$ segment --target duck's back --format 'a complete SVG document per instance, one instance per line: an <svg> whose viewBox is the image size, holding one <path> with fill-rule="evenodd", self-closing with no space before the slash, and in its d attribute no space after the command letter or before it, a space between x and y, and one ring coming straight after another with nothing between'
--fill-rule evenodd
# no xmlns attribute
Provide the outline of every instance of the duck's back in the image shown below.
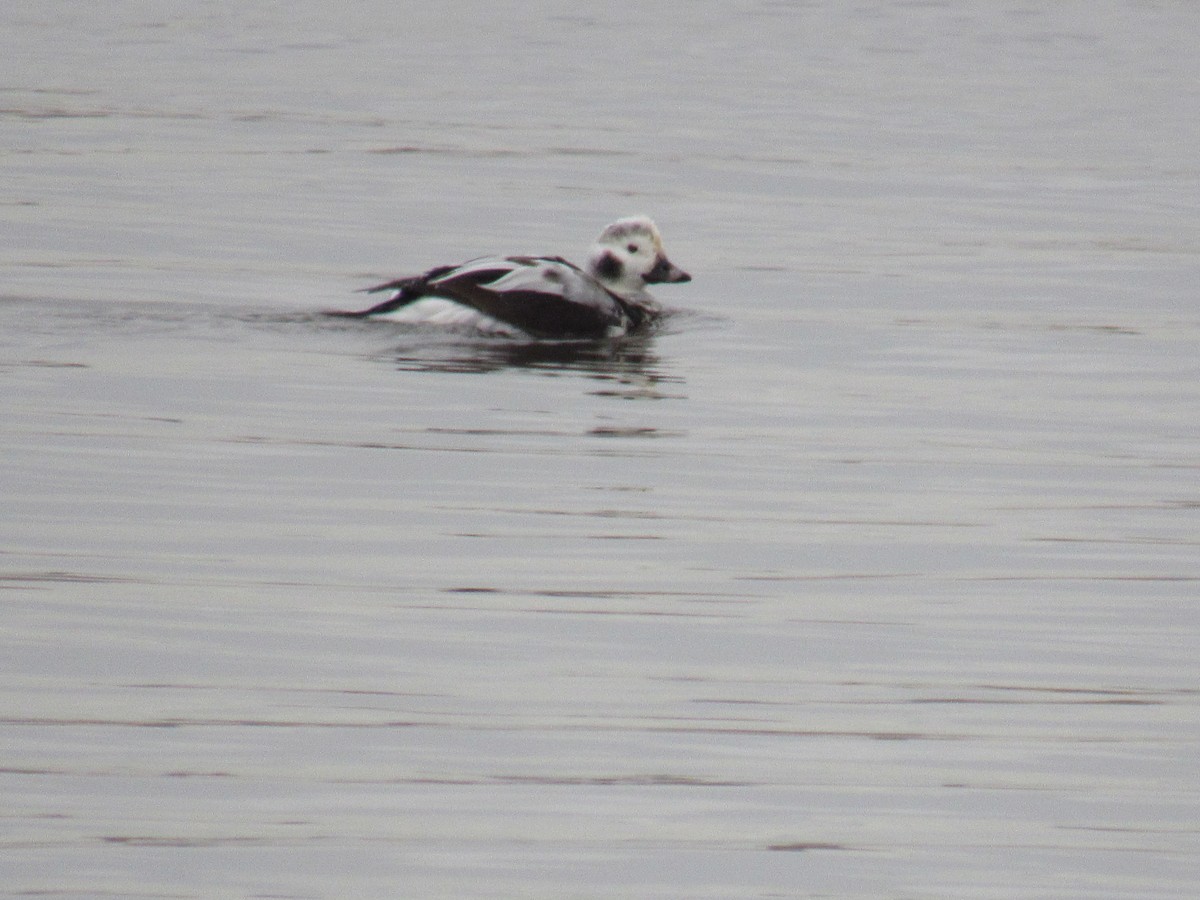
<svg viewBox="0 0 1200 900"><path fill-rule="evenodd" d="M389 282L371 289L375 291L393 290L394 296L363 314L445 325L463 325L491 332L515 332L541 338L595 338L619 333L641 322L645 311L608 291L593 277L560 257L484 257L453 267L439 267L420 276Z"/></svg>

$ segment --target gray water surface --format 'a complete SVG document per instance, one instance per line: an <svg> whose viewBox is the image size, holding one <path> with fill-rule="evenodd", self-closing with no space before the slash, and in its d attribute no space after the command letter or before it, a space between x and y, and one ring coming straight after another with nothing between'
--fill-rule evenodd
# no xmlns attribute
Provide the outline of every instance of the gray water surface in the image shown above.
<svg viewBox="0 0 1200 900"><path fill-rule="evenodd" d="M0 897L950 898L1189 898L1200 890L1200 311L1200 55L1200 7L1173 3L646 3L592 7L550 3L167 4L9 4L0 20ZM491 252L554 252L578 259L605 222L638 211L656 217L672 258L696 280L657 292L673 312L656 332L610 345L531 345L321 317L375 280Z"/></svg>

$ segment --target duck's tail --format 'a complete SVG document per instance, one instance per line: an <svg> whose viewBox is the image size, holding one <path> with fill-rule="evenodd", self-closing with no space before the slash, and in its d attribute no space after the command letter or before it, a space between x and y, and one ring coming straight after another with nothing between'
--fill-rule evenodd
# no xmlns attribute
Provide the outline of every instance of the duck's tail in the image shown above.
<svg viewBox="0 0 1200 900"><path fill-rule="evenodd" d="M364 318L379 314L387 313L403 307L427 295L427 287L430 280L448 272L452 267L444 267L416 276L410 276L369 287L358 291L365 293L376 293L393 290L394 295L382 302L363 310L331 310L323 312L326 316L348 318Z"/></svg>

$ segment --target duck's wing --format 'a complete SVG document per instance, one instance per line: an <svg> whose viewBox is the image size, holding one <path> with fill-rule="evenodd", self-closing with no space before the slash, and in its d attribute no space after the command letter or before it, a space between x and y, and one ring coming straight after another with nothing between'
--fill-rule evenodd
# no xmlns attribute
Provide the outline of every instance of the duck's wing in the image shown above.
<svg viewBox="0 0 1200 900"><path fill-rule="evenodd" d="M560 257L516 257L480 259L442 273L425 281L425 294L451 299L536 337L598 337L629 326L631 318L623 301L608 291L587 273Z"/></svg>
<svg viewBox="0 0 1200 900"><path fill-rule="evenodd" d="M562 257L544 256L482 257L456 266L439 266L420 275L393 280L365 289L369 293L392 291L393 296L365 310L329 313L341 317L363 318L394 312L426 297L447 299L535 337L562 338L599 337L642 324L647 312L607 290L594 278Z"/></svg>

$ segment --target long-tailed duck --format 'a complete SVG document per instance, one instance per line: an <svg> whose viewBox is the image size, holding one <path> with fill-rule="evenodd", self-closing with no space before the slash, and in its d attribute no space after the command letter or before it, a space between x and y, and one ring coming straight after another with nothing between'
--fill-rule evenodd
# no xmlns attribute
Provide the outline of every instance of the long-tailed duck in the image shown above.
<svg viewBox="0 0 1200 900"><path fill-rule="evenodd" d="M522 256L476 258L460 265L435 267L419 275L397 279L364 290L369 293L391 291L391 298L362 311L335 311L329 315L356 318L386 318L399 321L437 324L517 337L572 339L614 336L643 327L659 316L662 310L646 290L646 284L689 282L690 275L670 262L664 252L660 233L651 218L640 216L620 219L605 228L590 252L584 269L558 257Z"/></svg>

